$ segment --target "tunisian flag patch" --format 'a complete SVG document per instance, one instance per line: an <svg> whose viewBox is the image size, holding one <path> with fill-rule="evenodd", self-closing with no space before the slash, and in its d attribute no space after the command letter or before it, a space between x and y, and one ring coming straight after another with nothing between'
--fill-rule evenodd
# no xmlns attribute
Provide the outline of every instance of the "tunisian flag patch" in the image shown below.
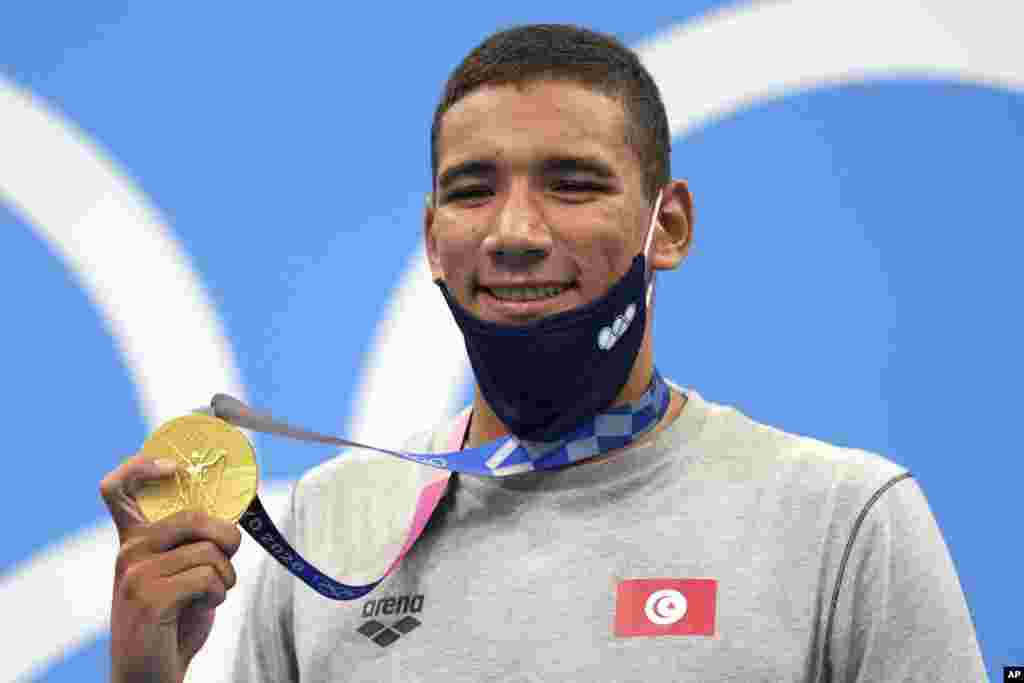
<svg viewBox="0 0 1024 683"><path fill-rule="evenodd" d="M715 629L717 579L692 579L649 578L624 580L617 585L615 617L615 636L620 637L676 635L701 635L714 636Z"/></svg>

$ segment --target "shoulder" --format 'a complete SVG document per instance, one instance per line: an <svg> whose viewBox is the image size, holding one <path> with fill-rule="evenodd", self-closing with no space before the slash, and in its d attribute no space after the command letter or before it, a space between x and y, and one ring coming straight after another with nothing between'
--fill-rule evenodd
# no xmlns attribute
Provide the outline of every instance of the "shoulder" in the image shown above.
<svg viewBox="0 0 1024 683"><path fill-rule="evenodd" d="M732 483L772 490L775 495L801 507L818 504L824 509L846 509L847 513L855 514L882 489L910 476L908 469L883 454L856 447L843 446L760 422L731 406L716 404L693 393L703 423L697 439L695 475L724 479Z"/></svg>

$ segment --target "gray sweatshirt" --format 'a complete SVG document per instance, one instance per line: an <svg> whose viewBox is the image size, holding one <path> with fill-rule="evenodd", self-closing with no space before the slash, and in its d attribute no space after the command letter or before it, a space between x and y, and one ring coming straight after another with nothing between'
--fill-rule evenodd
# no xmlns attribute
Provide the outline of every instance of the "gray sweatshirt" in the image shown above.
<svg viewBox="0 0 1024 683"><path fill-rule="evenodd" d="M972 620L950 554L921 489L906 469L874 453L836 446L757 423L734 408L715 404L686 388L688 400L679 417L647 444L632 447L604 462L495 479L456 475L422 536L383 583L361 600L331 601L309 589L268 556L246 614L234 669L235 681L322 682L374 681L435 682L692 681L820 681L970 683L987 680ZM383 456L345 453L308 472L297 484L281 530L306 559L342 581L359 585L379 578L400 553L421 489L439 478L438 470ZM407 442L408 450L449 451L461 416ZM640 635L623 635L616 625L630 609ZM628 605L622 591L640 585L650 592L633 594ZM712 590L687 594L693 578Z"/></svg>

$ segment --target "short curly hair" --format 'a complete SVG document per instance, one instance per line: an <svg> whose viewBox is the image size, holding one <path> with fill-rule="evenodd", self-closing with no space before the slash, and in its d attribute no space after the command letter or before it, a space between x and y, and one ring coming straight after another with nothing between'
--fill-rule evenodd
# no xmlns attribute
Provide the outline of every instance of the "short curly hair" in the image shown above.
<svg viewBox="0 0 1024 683"><path fill-rule="evenodd" d="M535 24L514 27L494 33L468 54L449 77L434 115L431 131L431 160L432 178L436 179L438 170L438 143L443 115L459 100L480 86L513 84L520 86L542 80L563 80L573 82L618 101L623 106L627 119L626 142L632 148L641 164L644 196L649 202L670 179L670 136L665 108L658 87L636 53L611 36L573 25L559 24Z"/></svg>

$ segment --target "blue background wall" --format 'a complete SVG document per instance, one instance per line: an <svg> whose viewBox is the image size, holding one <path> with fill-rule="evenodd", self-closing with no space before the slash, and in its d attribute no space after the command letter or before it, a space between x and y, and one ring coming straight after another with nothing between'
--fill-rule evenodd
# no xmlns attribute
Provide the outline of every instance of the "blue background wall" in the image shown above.
<svg viewBox="0 0 1024 683"><path fill-rule="evenodd" d="M762 98L688 128L673 140L673 175L689 180L698 206L695 245L682 269L658 280L657 355L663 372L716 402L732 404L761 422L843 445L876 451L916 472L956 562L991 673L1024 660L1021 592L1019 394L1021 379L1021 160L1024 155L1024 96L1018 87L922 71L848 79ZM223 340L237 370L227 368L251 403L326 430L352 428L377 333L396 285L420 250L422 194L429 189L429 123L444 78L467 51L493 30L515 23L565 20L613 33L629 45L647 45L673 27L711 23L715 2L565 3L554 13L549 3L521 0L511 10L483 4L404 8L390 3L356 8L184 2L159 6L117 2L6 6L0 17L0 88L29 98L118 171L163 222L221 323L205 333ZM23 628L27 614L2 610L4 673L54 681L106 680L108 639L100 618L75 614L76 593L49 578L76 538L92 553L113 553L97 488L100 477L140 445L156 419L140 406L140 389L96 298L19 199L10 164L0 174L0 285L7 311L0 340L6 479L0 510L7 531L0 549L0 594L50 606L33 617L81 634L55 655ZM257 439L263 478L286 483L331 454L323 450ZM659 82L712 82L728 64L708 59L658 73ZM36 158L55 167L45 190L56 206L89 183L62 173L58 158ZM0 110L0 157L22 137L9 98ZM792 37L765 32L758 43L727 45L740 59L777 49ZM118 243L117 226L70 230L76 242ZM147 281L145 268L132 280L139 290L174 294L175 283ZM92 590L106 603L111 577L98 570ZM209 399L208 376L195 379L195 406ZM985 30L986 5L979 4L972 31ZM182 382L189 383L193 358L180 357ZM1003 59L1024 74L1020 55ZM741 3L730 8L753 15L760 10ZM818 30L811 19L793 35ZM31 593L30 584L61 596Z"/></svg>

